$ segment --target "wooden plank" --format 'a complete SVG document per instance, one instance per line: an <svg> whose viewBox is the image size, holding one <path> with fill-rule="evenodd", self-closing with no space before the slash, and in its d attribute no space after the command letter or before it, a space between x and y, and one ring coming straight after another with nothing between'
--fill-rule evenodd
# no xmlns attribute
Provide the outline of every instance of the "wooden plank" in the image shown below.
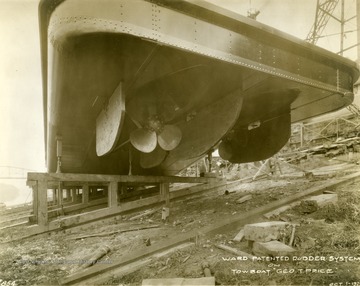
<svg viewBox="0 0 360 286"><path fill-rule="evenodd" d="M28 180L58 181L77 182L109 182L113 181L118 182L136 183L140 182L145 183L162 183L166 182L171 183L206 183L215 182L219 180L218 178L191 177L167 176L138 176L134 175L130 176L126 175L112 175L90 174L84 174L62 173L42 173L28 172Z"/></svg>
<svg viewBox="0 0 360 286"><path fill-rule="evenodd" d="M117 231L97 233L89 235L79 236L74 238L75 240L86 239L84 238L102 237L111 236L111 235L123 233L135 231L138 231L146 229L158 228L161 226L157 225L149 225L151 226L146 226L134 228L121 230L117 230Z"/></svg>
<svg viewBox="0 0 360 286"><path fill-rule="evenodd" d="M226 229L239 227L250 222L259 216L264 214L281 206L287 204L314 193L319 192L326 188L332 187L343 183L350 180L356 179L360 176L360 172L347 176L341 180L332 180L320 186L313 187L304 192L296 194L288 198L282 199L252 210L244 214L243 213L232 216L227 216L209 226L205 226L200 229L193 230L187 233L180 234L175 238L161 243L161 245L155 244L146 249L139 250L125 256L118 260L113 260L112 265L96 265L84 272L80 272L69 276L62 281L62 284L68 285L73 284L105 272L125 265L150 255L163 249L167 249L183 242L193 239L199 235L214 232L218 232Z"/></svg>
<svg viewBox="0 0 360 286"><path fill-rule="evenodd" d="M71 180L73 181L63 181L63 187L73 188L81 188L84 183L86 183L90 186L88 187L95 186L106 186L108 185L108 181L94 181L90 182L84 181L77 181ZM50 179L48 182L48 188L57 188L59 180L57 180L59 179L51 181Z"/></svg>
<svg viewBox="0 0 360 286"><path fill-rule="evenodd" d="M4 230L9 228L21 226L25 226L29 224L29 222L27 221L25 222L21 222L14 224L6 226L0 227L0 230Z"/></svg>
<svg viewBox="0 0 360 286"><path fill-rule="evenodd" d="M165 250L176 246L181 244L188 239L194 235L193 232L191 235L187 234L181 234L175 238L160 244L155 244L143 249L136 250L129 254L123 256L119 259L108 265L100 264L94 265L92 268L85 271L78 272L71 275L62 280L60 284L63 285L69 285L77 283L89 278L93 277L94 275L102 273L109 270L113 270L116 268L125 266L128 264L149 256L154 254L162 250Z"/></svg>
<svg viewBox="0 0 360 286"><path fill-rule="evenodd" d="M160 203L162 199L159 194L155 196L131 202L126 203L122 203L120 206L111 208L105 208L98 210L93 211L82 214L78 214L61 218L50 222L45 228L34 225L27 228L27 235L22 238L27 237L44 232L57 230L62 228L66 228L82 224L91 222L99 219L104 218L142 207Z"/></svg>
<svg viewBox="0 0 360 286"><path fill-rule="evenodd" d="M0 225L5 224L10 224L17 221L22 220L27 220L27 222L32 215L33 214L29 213L21 216L13 217L2 219L0 221Z"/></svg>
<svg viewBox="0 0 360 286"><path fill-rule="evenodd" d="M216 188L220 188L221 186L221 189L225 190L226 188L225 180L222 180L217 182L206 184L198 185L190 187L186 187L183 189L178 189L170 191L170 199L173 199L185 196L206 191L210 191Z"/></svg>
<svg viewBox="0 0 360 286"><path fill-rule="evenodd" d="M156 208L152 210L148 210L143 213L140 214L132 217L130 219L129 217L129 221L131 221L144 217L144 216L148 216L157 212L160 212L160 208Z"/></svg>
<svg viewBox="0 0 360 286"><path fill-rule="evenodd" d="M62 227L70 227L74 225L79 224L90 222L98 219L138 208L155 204L160 203L163 199L158 195L151 197L147 198L136 201L126 203L122 203L120 207L114 208L111 212L108 208L106 209L98 210L90 212L84 214L80 214L72 216L68 216L59 220L51 221L46 229L37 229L32 227L30 232L28 236L45 231L52 231L58 229ZM226 180L216 180L214 183L208 184L197 185L193 187L188 187L181 190L174 191L170 192L170 199L172 199L212 189L213 188L219 188L222 184L222 188L224 189L238 183L237 181L225 185Z"/></svg>
<svg viewBox="0 0 360 286"><path fill-rule="evenodd" d="M121 209L123 212L146 206L147 206L159 203L163 200L162 199L160 196L161 195L157 195L152 197L142 199L135 201L121 204Z"/></svg>
<svg viewBox="0 0 360 286"><path fill-rule="evenodd" d="M123 204L115 208L104 208L100 210L97 210L82 214L79 214L65 217L52 221L45 227L40 227L37 225L32 225L27 228L27 235L19 239L22 239L28 237L45 232L58 230L64 228L68 228L95 221L99 219L105 219L112 216L120 214L127 211L157 203L161 202L161 198L158 194L157 196Z"/></svg>
<svg viewBox="0 0 360 286"><path fill-rule="evenodd" d="M83 280L81 281L81 285L102 285L106 283L111 276L116 277L120 277L125 275L129 273L132 273L139 269L144 267L152 262L157 261L161 258L172 254L180 250L194 246L194 243L188 242L181 244L174 247L161 252L158 252L152 255L125 265L122 267L114 269L110 271L96 276L89 279Z"/></svg>
<svg viewBox="0 0 360 286"><path fill-rule="evenodd" d="M107 198L103 198L95 200L94 200L87 203L83 203L73 204L72 205L61 208L58 207L58 205L55 209L53 208L50 210L48 210L48 216L51 217L55 217L60 210L64 212L66 214L71 212L80 210L88 208L94 206L106 204L108 200Z"/></svg>
<svg viewBox="0 0 360 286"><path fill-rule="evenodd" d="M55 210L53 209L58 209L59 207L60 206L56 205L54 201L50 201L49 203L48 201L48 211ZM62 206L65 208L66 207L72 206L80 203L67 202L63 202Z"/></svg>
<svg viewBox="0 0 360 286"><path fill-rule="evenodd" d="M241 214L224 218L210 226L204 227L198 230L194 230L188 233L178 235L177 238L173 239L159 245L154 245L144 250L136 251L133 253L122 258L121 260L115 261L110 265L100 265L94 266L86 272L78 273L70 276L62 281L64 285L71 284L82 281L82 280L104 272L127 264L151 254L155 251L159 251L162 245L165 249L189 240L192 239L201 233L202 234L221 230L226 227L241 225L241 224L248 223L251 218L273 209L284 203L284 201L295 200L293 196L284 200L280 200L251 211L245 214ZM323 186L319 187L313 188L303 194L297 194L298 198L323 188Z"/></svg>
<svg viewBox="0 0 360 286"><path fill-rule="evenodd" d="M78 214L61 218L57 220L51 221L49 224L49 230L53 230L59 228L60 226L63 228L85 223L105 217L115 215L123 212L153 204L159 203L161 200L160 196L156 196L147 198L132 202L125 203L120 206L109 208L105 208L81 214Z"/></svg>
<svg viewBox="0 0 360 286"><path fill-rule="evenodd" d="M50 222L46 228L34 225L27 228L27 235L11 241L17 241L43 232L57 230L63 227L70 227L94 221L98 219L104 219L138 207L146 206L158 203L162 200L159 195L154 197L140 200L139 202L135 202L127 203L115 209L108 209L99 210L84 214L72 216L72 221L65 224L63 224L63 220L70 219L70 217L63 218L63 219ZM230 225L235 228L242 226L242 222L250 223L246 220L253 214L262 215L278 208L286 204L296 201L301 198L321 191L327 188L336 186L350 181L359 179L360 172L357 173L349 175L340 180L331 180L321 186L317 186L310 189L306 192L297 194L289 198L283 199L253 210L244 216L243 214L222 219L220 222L209 227L205 227L200 231L208 232L215 231L213 230L220 231L224 227L226 228ZM229 183L226 187L235 187L236 181Z"/></svg>

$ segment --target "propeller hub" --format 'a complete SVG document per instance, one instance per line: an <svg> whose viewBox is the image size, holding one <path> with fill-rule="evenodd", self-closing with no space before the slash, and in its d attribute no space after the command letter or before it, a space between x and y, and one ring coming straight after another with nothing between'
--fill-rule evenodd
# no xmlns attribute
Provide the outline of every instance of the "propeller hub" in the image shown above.
<svg viewBox="0 0 360 286"><path fill-rule="evenodd" d="M158 116L157 115L149 117L147 124L147 128L151 131L155 131L158 134L162 132L164 128L164 123L162 119Z"/></svg>

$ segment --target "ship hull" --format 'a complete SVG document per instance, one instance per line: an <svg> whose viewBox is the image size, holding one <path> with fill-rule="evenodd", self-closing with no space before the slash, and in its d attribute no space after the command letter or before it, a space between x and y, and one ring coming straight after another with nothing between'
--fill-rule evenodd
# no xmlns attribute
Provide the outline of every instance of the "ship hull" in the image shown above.
<svg viewBox="0 0 360 286"><path fill-rule="evenodd" d="M238 163L263 160L278 152L290 137L290 124L342 108L351 103L353 98L352 89L357 77L357 70L354 63L250 20L201 2L191 3L187 1L160 1L156 2L117 0L82 1L72 0L53 2L45 0L40 3L44 97L44 123L46 130L46 142L48 171L53 172L57 167L57 139L62 138L61 168L63 172L117 174L159 174L174 175L209 152L219 147L220 153L227 160ZM148 152L139 151L131 143L131 134L144 125L153 114L163 118L162 125L176 126L180 133L178 146L170 150L163 150L157 145L155 150Z"/></svg>

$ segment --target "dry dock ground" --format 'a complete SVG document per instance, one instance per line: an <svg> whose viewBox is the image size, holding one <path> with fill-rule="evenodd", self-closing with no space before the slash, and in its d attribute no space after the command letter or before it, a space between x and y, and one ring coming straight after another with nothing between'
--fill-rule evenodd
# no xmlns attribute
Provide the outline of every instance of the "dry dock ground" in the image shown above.
<svg viewBox="0 0 360 286"><path fill-rule="evenodd" d="M301 163L304 168L313 170L314 176L306 178L289 169L288 176L265 178L251 182L241 183L235 191L227 194L215 190L172 202L170 206L170 218L165 222L161 220L161 208L152 208L153 212L146 215L144 210L127 214L119 218L99 221L69 229L40 235L13 242L0 244L0 285L60 285L65 277L94 266L86 265L99 250L106 249L106 253L97 263L110 264L114 261L141 249L145 250L151 245L160 244L179 235L207 226L227 217L246 213L274 201L297 194L308 189L359 171L359 165L320 158L311 158ZM258 217L256 221L284 221L295 226L292 236L288 231L278 239L287 245L291 239L291 245L297 251L291 256L275 256L271 259L259 256L255 259L233 254L216 246L221 244L251 254L251 244L245 239L239 242L233 240L241 229L224 229L219 233L200 234L187 248L179 249L123 274L111 274L100 284L111 285L141 285L143 279L156 278L195 278L204 277L205 264L218 285L360 285L360 178L323 190L338 195L336 202L317 208L304 204L296 206L270 218ZM12 237L12 232L20 232L10 228L1 231L0 238L3 241ZM238 168L227 174L230 179L237 177ZM249 195L248 199L242 202L241 198Z"/></svg>

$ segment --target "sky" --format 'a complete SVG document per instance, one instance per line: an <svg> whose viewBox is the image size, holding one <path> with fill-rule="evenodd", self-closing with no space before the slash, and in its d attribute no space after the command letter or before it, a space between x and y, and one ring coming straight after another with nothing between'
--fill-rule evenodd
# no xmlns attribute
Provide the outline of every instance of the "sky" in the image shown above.
<svg viewBox="0 0 360 286"><path fill-rule="evenodd" d="M0 0L0 37L1 41L0 48L0 178L3 171L2 166L13 166L41 172L46 171L45 166L44 138L42 106L42 96L39 37L38 28L38 0ZM295 36L304 39L310 30L315 18L316 0L207 0L228 9L245 16L250 8L260 10L258 21ZM9 203L24 203L29 192L24 180L7 180L0 179L0 199ZM339 50L338 36L330 36L319 41L319 45L335 52ZM1 195L3 184L14 186L18 189L16 199ZM351 18L355 12L355 0L346 0L345 17ZM336 21L330 21L323 34L332 34L340 31ZM356 42L356 33L349 33L345 39L348 46ZM356 21L350 21L345 27L349 30L356 30ZM353 60L357 58L354 48L345 55Z"/></svg>
<svg viewBox="0 0 360 286"><path fill-rule="evenodd" d="M0 0L0 35L1 39L0 52L0 144L0 166L6 165L38 170L44 169L44 153L42 119L42 99L41 76L37 9L38 1L34 0Z"/></svg>

